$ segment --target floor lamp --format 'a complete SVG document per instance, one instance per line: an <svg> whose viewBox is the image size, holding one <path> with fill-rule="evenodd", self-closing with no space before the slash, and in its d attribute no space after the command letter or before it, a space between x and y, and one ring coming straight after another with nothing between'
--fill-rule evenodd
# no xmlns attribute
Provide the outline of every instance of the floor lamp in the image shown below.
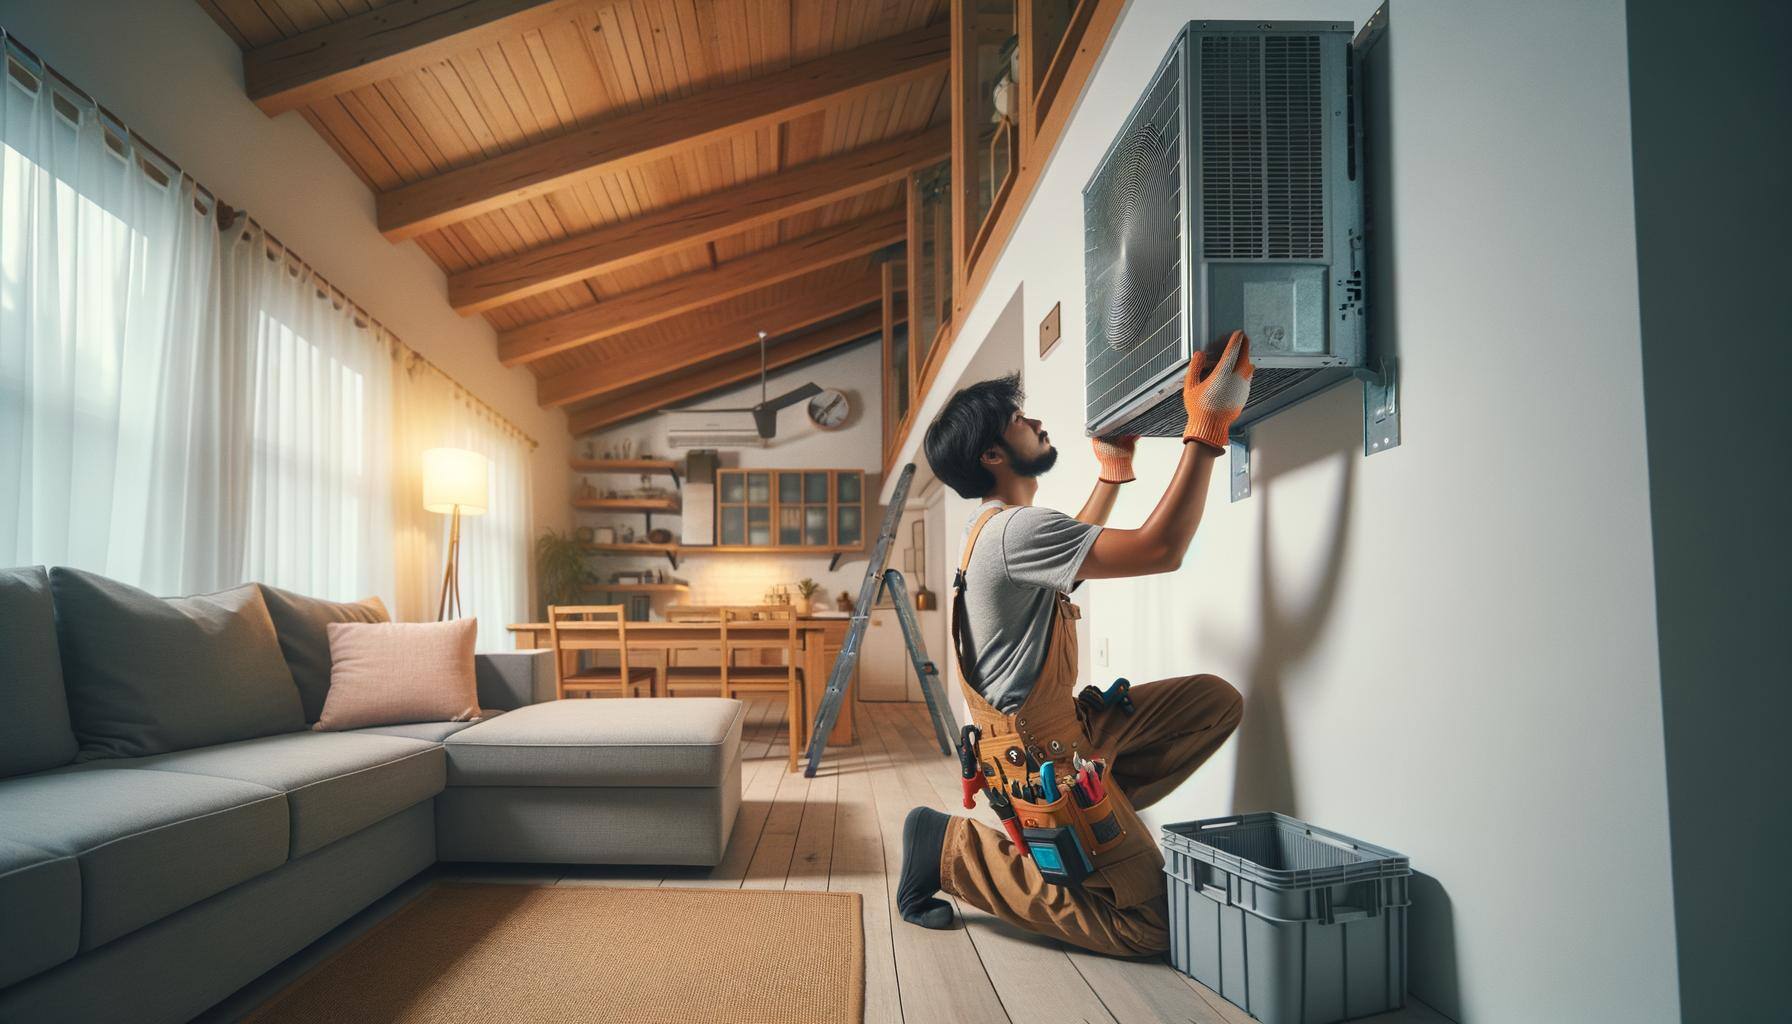
<svg viewBox="0 0 1792 1024"><path fill-rule="evenodd" d="M462 515L474 516L484 514L489 506L489 463L485 456L464 449L434 448L423 452L423 484L424 506L427 511L452 516L444 577L438 608L438 622L459 617L461 607L458 584L460 525Z"/></svg>

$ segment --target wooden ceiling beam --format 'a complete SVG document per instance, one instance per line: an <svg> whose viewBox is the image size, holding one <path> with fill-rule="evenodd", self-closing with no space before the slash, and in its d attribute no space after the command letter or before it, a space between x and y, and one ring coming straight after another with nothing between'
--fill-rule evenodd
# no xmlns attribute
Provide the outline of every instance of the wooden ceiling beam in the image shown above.
<svg viewBox="0 0 1792 1024"><path fill-rule="evenodd" d="M601 403L568 413L568 428L575 434L586 433L663 409L673 404L756 378L761 370L757 351L749 351L680 375L652 381L617 392L608 393ZM768 345L766 370L776 370L878 333L882 325L880 311L872 310L847 320Z"/></svg>
<svg viewBox="0 0 1792 1024"><path fill-rule="evenodd" d="M400 0L245 52L242 59L247 96L269 116L307 107L341 93L398 76L457 54L548 24L575 9L588 6L591 0Z"/></svg>
<svg viewBox="0 0 1792 1024"><path fill-rule="evenodd" d="M564 406L756 346L756 332L762 330L772 337L788 334L880 301L880 275L870 271L853 278L807 289L760 310L742 314L725 324L690 322L689 327L679 326L676 320L692 318L696 313L673 319L652 345L625 337L610 338L592 345L589 350L598 358L589 365L538 380L538 403L546 408Z"/></svg>
<svg viewBox="0 0 1792 1024"><path fill-rule="evenodd" d="M712 269L689 273L625 293L600 304L499 333L499 358L507 367L523 364L670 318L883 249L906 238L905 212L898 209L837 225L747 255Z"/></svg>
<svg viewBox="0 0 1792 1024"><path fill-rule="evenodd" d="M950 128L943 124L936 129L872 145L752 181L746 185L705 196L450 275L449 300L457 312L467 316L592 277L789 218L875 188L904 180L910 173L936 164L950 155Z"/></svg>
<svg viewBox="0 0 1792 1024"><path fill-rule="evenodd" d="M495 157L380 194L377 198L379 227L389 240L408 239L509 205L536 198L599 175L617 172L686 148L809 114L884 86L946 72L951 44L947 25L942 23L794 66L789 69L656 104Z"/></svg>

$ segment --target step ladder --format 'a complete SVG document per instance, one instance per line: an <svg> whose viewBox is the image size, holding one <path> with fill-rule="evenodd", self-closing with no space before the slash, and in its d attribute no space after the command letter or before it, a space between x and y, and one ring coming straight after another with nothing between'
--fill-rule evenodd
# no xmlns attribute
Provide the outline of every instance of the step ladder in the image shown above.
<svg viewBox="0 0 1792 1024"><path fill-rule="evenodd" d="M916 466L911 462L902 469L884 517L851 618L847 635L832 669L828 685L813 724L804 775L814 778L855 668L871 612L880 593L887 593L894 605L908 653L920 681L942 756L952 756L952 739L959 731L936 666L927 656L902 573L886 567L891 547L902 516Z"/></svg>

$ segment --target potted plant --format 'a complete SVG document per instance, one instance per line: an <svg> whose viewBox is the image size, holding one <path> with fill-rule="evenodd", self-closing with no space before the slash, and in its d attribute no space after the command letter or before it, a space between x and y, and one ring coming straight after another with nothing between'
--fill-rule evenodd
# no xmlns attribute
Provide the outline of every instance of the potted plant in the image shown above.
<svg viewBox="0 0 1792 1024"><path fill-rule="evenodd" d="M546 606L574 603L586 570L584 549L573 534L547 529L538 537L535 548L537 576L544 612Z"/></svg>
<svg viewBox="0 0 1792 1024"><path fill-rule="evenodd" d="M797 587L800 600L795 603L797 614L803 616L811 614L813 597L820 590L820 585L812 579L804 578L798 582Z"/></svg>

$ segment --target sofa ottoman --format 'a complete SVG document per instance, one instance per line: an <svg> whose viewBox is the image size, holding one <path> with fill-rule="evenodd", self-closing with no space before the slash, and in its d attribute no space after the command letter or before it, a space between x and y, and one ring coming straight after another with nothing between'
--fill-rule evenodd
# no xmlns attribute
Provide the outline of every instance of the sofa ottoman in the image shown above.
<svg viewBox="0 0 1792 1024"><path fill-rule="evenodd" d="M438 859L442 860L602 864L717 865L724 854L740 803L743 703L731 699L691 698L672 700L589 699L552 701L518 708L446 737L447 787L436 801Z"/></svg>

